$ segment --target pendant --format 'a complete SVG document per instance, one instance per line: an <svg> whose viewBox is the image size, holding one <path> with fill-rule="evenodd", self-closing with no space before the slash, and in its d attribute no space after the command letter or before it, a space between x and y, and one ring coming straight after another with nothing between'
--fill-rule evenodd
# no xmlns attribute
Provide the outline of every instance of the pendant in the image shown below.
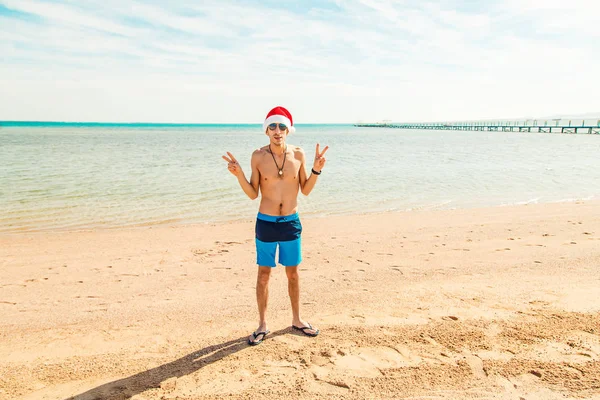
<svg viewBox="0 0 600 400"><path fill-rule="evenodd" d="M283 171L281 170L280 169L278 173L281 177L283 175Z"/></svg>

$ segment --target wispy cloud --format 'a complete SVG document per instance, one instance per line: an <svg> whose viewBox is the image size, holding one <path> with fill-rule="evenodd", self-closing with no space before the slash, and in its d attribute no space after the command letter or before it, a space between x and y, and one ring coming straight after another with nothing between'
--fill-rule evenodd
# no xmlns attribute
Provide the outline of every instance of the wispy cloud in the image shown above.
<svg viewBox="0 0 600 400"><path fill-rule="evenodd" d="M274 2L225 0L201 2L182 0L169 2L147 1L91 1L0 0L0 119L28 119L122 121L235 122L257 122L273 104L287 104L301 122L351 122L359 119L434 120L579 113L600 109L600 103L593 89L600 87L600 44L595 19L600 8L596 1L498 0L484 3L465 0L447 0L432 2L377 0L350 0Z"/></svg>

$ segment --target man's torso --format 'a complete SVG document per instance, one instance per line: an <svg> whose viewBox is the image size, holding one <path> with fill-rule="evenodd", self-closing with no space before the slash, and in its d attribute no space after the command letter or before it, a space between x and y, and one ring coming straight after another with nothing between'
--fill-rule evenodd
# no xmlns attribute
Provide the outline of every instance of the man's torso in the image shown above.
<svg viewBox="0 0 600 400"><path fill-rule="evenodd" d="M299 190L299 181L300 169L302 165L301 157L302 153L299 147L291 145L287 145L287 150L285 154L285 164L283 154L278 155L270 152L269 146L265 146L257 151L258 162L257 167L260 174L259 185L261 196L261 200L259 212L270 215L289 215L297 212L297 198ZM282 175L278 174L283 165Z"/></svg>

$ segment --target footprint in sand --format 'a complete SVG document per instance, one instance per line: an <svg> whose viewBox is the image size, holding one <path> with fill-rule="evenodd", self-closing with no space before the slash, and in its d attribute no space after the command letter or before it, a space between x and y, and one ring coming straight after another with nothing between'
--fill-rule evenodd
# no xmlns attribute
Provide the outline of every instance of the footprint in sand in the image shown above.
<svg viewBox="0 0 600 400"><path fill-rule="evenodd" d="M537 377L537 378L541 378L542 377L542 373L536 370L532 370L530 371L529 372L529 373Z"/></svg>
<svg viewBox="0 0 600 400"><path fill-rule="evenodd" d="M18 284L14 283L10 283L8 284L0 285L0 288L8 286L14 286L27 287L27 285L25 284Z"/></svg>
<svg viewBox="0 0 600 400"><path fill-rule="evenodd" d="M471 369L474 376L481 379L485 379L489 375L485 371L482 359L475 355L467 353L464 357L467 364Z"/></svg>
<svg viewBox="0 0 600 400"><path fill-rule="evenodd" d="M358 319L360 323L365 323L366 320L364 316L362 315L351 315L351 318L354 319Z"/></svg>
<svg viewBox="0 0 600 400"><path fill-rule="evenodd" d="M459 318L455 316L445 316L441 318L444 320L448 320L457 321Z"/></svg>
<svg viewBox="0 0 600 400"><path fill-rule="evenodd" d="M529 301L529 304L537 306L546 306L550 305L550 303L546 301L540 300L531 300L533 301Z"/></svg>
<svg viewBox="0 0 600 400"><path fill-rule="evenodd" d="M415 366L423 360L419 357L412 356L407 348L377 347L367 347L343 351L338 350L335 355L325 354L324 353L311 359L312 364L310 369L317 380L329 382L343 382L346 380L341 378L377 378L382 376L382 369L397 368Z"/></svg>

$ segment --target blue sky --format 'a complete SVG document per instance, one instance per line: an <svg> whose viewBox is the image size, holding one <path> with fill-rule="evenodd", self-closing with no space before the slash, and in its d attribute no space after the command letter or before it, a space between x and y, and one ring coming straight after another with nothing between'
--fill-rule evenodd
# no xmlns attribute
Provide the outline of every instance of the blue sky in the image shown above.
<svg viewBox="0 0 600 400"><path fill-rule="evenodd" d="M112 121L117 122L261 122L269 109L276 105L286 105L298 123L377 121L434 121L576 114L600 111L600 31L597 27L600 4L597 0L446 0L432 1L384 0L280 1L178 0L164 1L80 0L76 1L0 0L0 120Z"/></svg>

